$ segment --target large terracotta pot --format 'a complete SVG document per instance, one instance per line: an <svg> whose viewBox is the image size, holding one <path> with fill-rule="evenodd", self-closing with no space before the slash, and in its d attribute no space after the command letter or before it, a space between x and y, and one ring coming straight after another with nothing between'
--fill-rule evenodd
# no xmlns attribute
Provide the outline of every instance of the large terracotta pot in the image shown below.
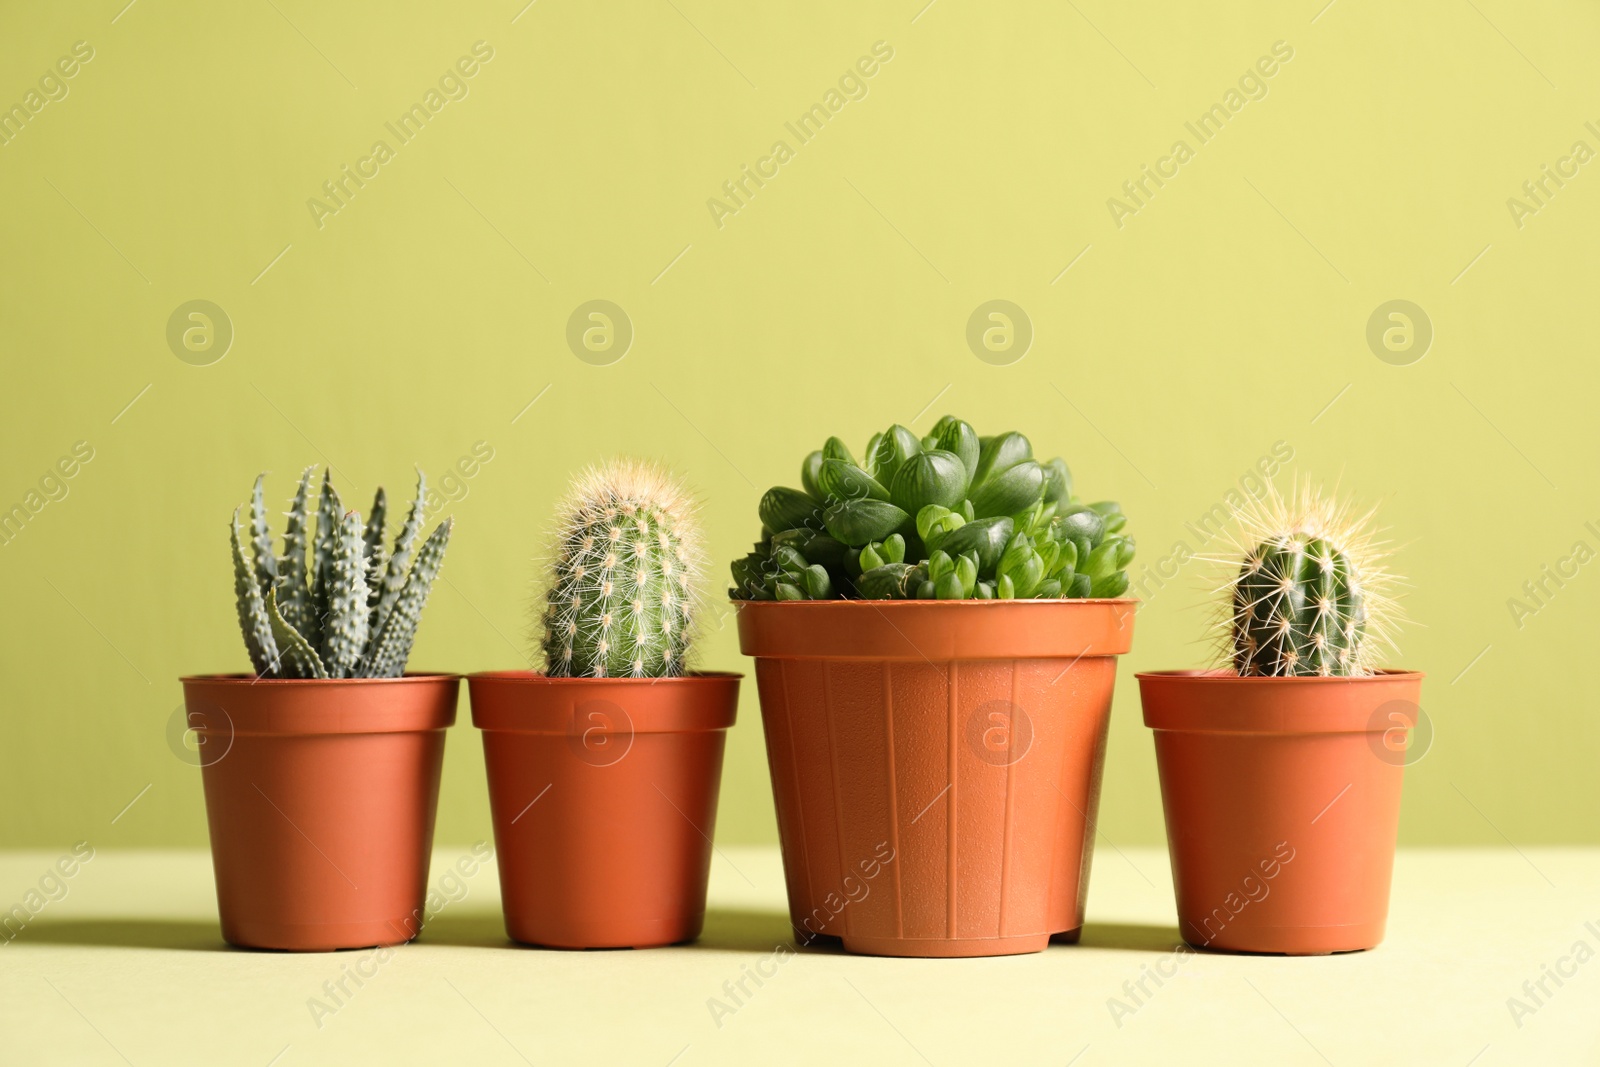
<svg viewBox="0 0 1600 1067"><path fill-rule="evenodd" d="M506 929L515 941L562 948L647 947L693 940L702 929L726 731L735 721L740 675L704 673L675 678L553 678L525 670L469 675L473 723L482 730Z"/></svg>
<svg viewBox="0 0 1600 1067"><path fill-rule="evenodd" d="M1041 951L1053 934L1073 941L1082 923L1117 656L1130 648L1135 601L847 601L745 602L738 605L741 649L755 660L793 927L800 943L837 935L849 951L892 956L986 956Z"/></svg>
<svg viewBox="0 0 1600 1067"><path fill-rule="evenodd" d="M1231 671L1180 671L1139 674L1145 724L1153 729L1182 937L1196 947L1263 953L1317 954L1372 948L1384 937L1406 757L1405 734L1416 725L1422 673L1385 672L1365 677L1238 677Z"/></svg>
<svg viewBox="0 0 1600 1067"><path fill-rule="evenodd" d="M414 938L422 924L446 730L454 722L459 679L453 675L416 675L393 679L303 680L256 679L252 674L183 678L189 727L199 734L202 772L222 931L227 942L244 947L312 951L399 944Z"/></svg>

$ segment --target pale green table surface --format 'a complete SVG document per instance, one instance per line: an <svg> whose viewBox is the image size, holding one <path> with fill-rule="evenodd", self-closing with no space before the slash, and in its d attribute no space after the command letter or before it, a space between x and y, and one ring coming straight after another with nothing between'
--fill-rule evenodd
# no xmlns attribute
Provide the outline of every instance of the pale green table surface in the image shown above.
<svg viewBox="0 0 1600 1067"><path fill-rule="evenodd" d="M1102 845L1096 859L1083 943L1020 957L967 960L882 960L815 949L791 955L777 848L722 848L715 859L706 932L696 945L643 951L563 952L510 946L501 930L494 868L481 870L414 942L380 964L367 952L296 955L229 950L220 940L208 856L203 852L98 852L13 941L0 944L0 1064L269 1065L347 1064L490 1065L590 1063L688 1067L701 1064L1188 1064L1600 1064L1600 899L1600 849L1413 850L1398 857L1388 940L1374 952L1304 959L1184 954L1168 959L1177 936L1165 853ZM59 856L52 853L0 853L0 907L21 901ZM323 987L360 967L371 976L338 1005ZM1175 973L1138 1002L1124 989L1158 966ZM1567 971L1559 986L1547 976L1537 1004L1524 989L1547 969ZM434 878L463 853L465 847L438 850ZM724 986L742 979L750 995L735 1001ZM1532 1009L1512 1016L1513 996ZM312 997L337 1010L313 1012Z"/></svg>

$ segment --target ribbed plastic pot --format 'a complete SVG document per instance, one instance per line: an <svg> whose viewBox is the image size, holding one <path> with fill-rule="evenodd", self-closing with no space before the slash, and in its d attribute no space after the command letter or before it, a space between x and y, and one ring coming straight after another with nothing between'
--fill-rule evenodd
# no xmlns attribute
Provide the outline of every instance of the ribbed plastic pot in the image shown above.
<svg viewBox="0 0 1600 1067"><path fill-rule="evenodd" d="M695 939L702 929L726 732L736 719L739 674L703 673L674 678L553 678L524 670L469 675L473 722L482 731L506 928L511 939L530 944L570 949L659 946Z"/></svg>
<svg viewBox="0 0 1600 1067"><path fill-rule="evenodd" d="M1395 671L1363 677L1238 677L1230 671L1139 673L1145 724L1153 728L1181 935L1195 947L1259 953L1322 954L1373 948L1384 937L1407 751L1406 732L1417 724L1422 673Z"/></svg>
<svg viewBox="0 0 1600 1067"><path fill-rule="evenodd" d="M793 927L800 944L837 936L848 951L879 955L929 957L988 956L1040 951L1053 936L1074 941L1082 923L1117 657L1131 647L1135 600L849 601L742 602L738 606L741 650L754 658Z"/></svg>
<svg viewBox="0 0 1600 1067"><path fill-rule="evenodd" d="M223 938L240 947L310 951L398 944L414 938L421 926L447 727L455 721L458 676L417 674L394 679L274 680L245 675L183 677L188 725L197 735Z"/></svg>

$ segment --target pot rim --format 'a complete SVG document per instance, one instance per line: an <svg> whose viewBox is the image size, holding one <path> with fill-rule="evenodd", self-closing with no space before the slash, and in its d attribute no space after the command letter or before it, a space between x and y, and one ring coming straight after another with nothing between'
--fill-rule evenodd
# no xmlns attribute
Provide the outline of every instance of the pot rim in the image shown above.
<svg viewBox="0 0 1600 1067"><path fill-rule="evenodd" d="M663 684L684 685L744 678L743 673L723 671L691 671L681 675L655 678L626 676L590 677L551 676L543 672L526 669L501 670L472 672L463 677L470 683L475 680L499 683L559 686L598 683L614 685L636 685L651 686Z"/></svg>
<svg viewBox="0 0 1600 1067"><path fill-rule="evenodd" d="M881 600L856 597L790 601L729 599L729 603L741 610L758 607L762 610L782 606L784 610L817 609L832 607L837 611L844 605L887 607L896 610L919 608L926 610L934 608L955 609L1009 605L1013 607L1027 605L1050 606L1126 604L1137 605L1143 602L1135 597L1101 598L1026 598L1006 600L985 600L973 598L957 600L889 599Z"/></svg>
<svg viewBox="0 0 1600 1067"><path fill-rule="evenodd" d="M608 677L553 677L531 670L476 672L467 676L472 724L487 736L495 734L530 734L564 736L576 742L596 731L630 739L637 734L698 733L725 731L735 724L741 673L717 671L698 671L667 678Z"/></svg>
<svg viewBox="0 0 1600 1067"><path fill-rule="evenodd" d="M1206 670L1138 672L1144 724L1157 733L1283 735L1340 734L1383 734L1399 726L1414 727L1419 719L1423 672L1387 669L1365 676L1240 677L1225 668Z"/></svg>
<svg viewBox="0 0 1600 1067"><path fill-rule="evenodd" d="M738 601L736 612L741 651L760 660L814 660L945 663L970 661L1069 660L1118 656L1130 651L1140 601L1134 598L1054 599L1037 600L916 600Z"/></svg>
<svg viewBox="0 0 1600 1067"><path fill-rule="evenodd" d="M1330 684L1360 685L1402 678L1414 678L1419 680L1426 677L1426 672L1406 669L1382 668L1370 675L1350 676L1325 676L1315 675L1293 676L1240 676L1231 672L1230 667L1204 669L1170 670L1135 672L1135 678L1142 681L1146 679L1169 681L1181 680L1201 685L1241 683L1260 687L1268 683L1283 685Z"/></svg>
<svg viewBox="0 0 1600 1067"><path fill-rule="evenodd" d="M414 684L452 680L459 681L463 675L446 672L407 672L400 677L384 678L273 678L246 673L227 673L184 675L179 678L180 683L195 683L254 686L260 684L276 687L321 687Z"/></svg>
<svg viewBox="0 0 1600 1067"><path fill-rule="evenodd" d="M400 734L443 730L454 724L460 683L459 675L417 673L391 679L259 679L253 674L198 675L182 677L189 728L209 736L267 736L283 738L339 735Z"/></svg>

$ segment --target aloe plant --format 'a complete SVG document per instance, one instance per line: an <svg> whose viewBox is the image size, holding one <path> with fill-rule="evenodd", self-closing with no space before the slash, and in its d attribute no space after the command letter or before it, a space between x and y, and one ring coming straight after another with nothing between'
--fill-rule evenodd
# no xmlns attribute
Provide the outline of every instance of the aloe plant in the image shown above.
<svg viewBox="0 0 1600 1067"><path fill-rule="evenodd" d="M580 475L558 511L556 552L551 564L542 616L547 674L560 677L669 677L682 675L693 637L702 575L701 536L692 499L679 482L655 465L616 459Z"/></svg>
<svg viewBox="0 0 1600 1067"><path fill-rule="evenodd" d="M1223 562L1229 569L1219 627L1225 657L1240 676L1359 676L1373 673L1379 649L1386 644L1397 614L1388 590L1394 584L1371 533L1372 512L1360 515L1304 486L1285 500L1274 491L1242 518L1241 552Z"/></svg>
<svg viewBox="0 0 1600 1067"><path fill-rule="evenodd" d="M305 469L290 505L282 555L275 555L264 504L264 475L257 478L251 495L248 533L242 528L240 507L232 514L231 541L239 622L254 669L263 678L396 678L403 673L432 584L439 572L453 526L453 519L443 520L417 549L427 491L425 477L418 471L417 497L389 556L383 553L386 497L380 486L366 524L358 513L345 510L327 472L321 486L314 537L308 512L315 466Z"/></svg>
<svg viewBox="0 0 1600 1067"><path fill-rule="evenodd" d="M1071 474L1063 459L1036 460L1029 439L1016 431L983 438L965 421L945 415L922 438L898 423L871 438L859 463L841 439L833 437L801 463L801 489L774 486L759 501L762 537L750 554L732 564L734 598L763 600L864 599L996 599L1120 597L1126 590L1136 543L1122 532L1127 519L1116 502L1083 503L1073 495Z"/></svg>

